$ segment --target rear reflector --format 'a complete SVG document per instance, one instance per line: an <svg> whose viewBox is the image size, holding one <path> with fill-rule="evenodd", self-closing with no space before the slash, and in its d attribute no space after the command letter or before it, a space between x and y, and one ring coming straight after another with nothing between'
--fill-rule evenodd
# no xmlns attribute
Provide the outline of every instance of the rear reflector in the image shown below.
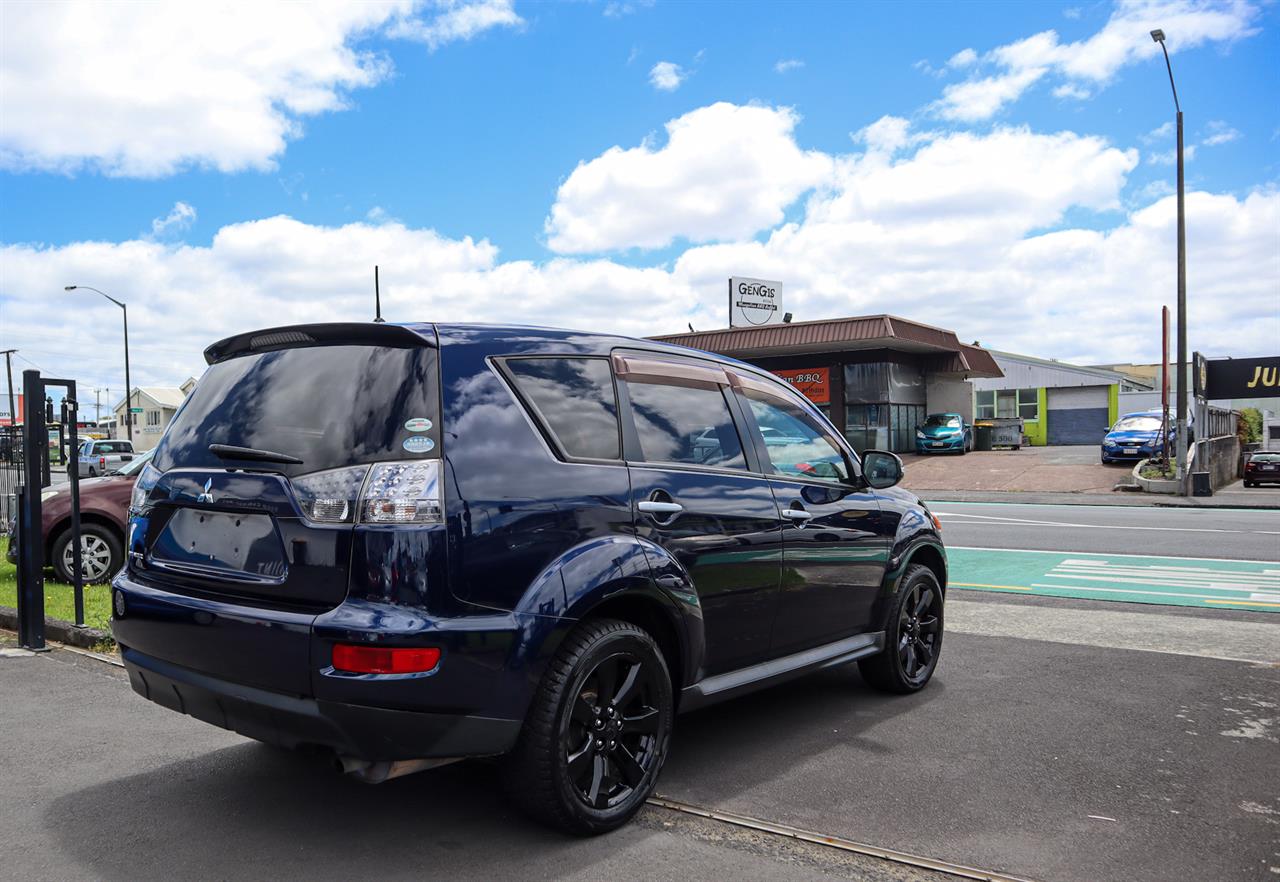
<svg viewBox="0 0 1280 882"><path fill-rule="evenodd" d="M440 661L441 651L437 648L392 648L344 644L338 644L333 647L332 664L335 670L349 673L390 674L422 673L434 670Z"/></svg>

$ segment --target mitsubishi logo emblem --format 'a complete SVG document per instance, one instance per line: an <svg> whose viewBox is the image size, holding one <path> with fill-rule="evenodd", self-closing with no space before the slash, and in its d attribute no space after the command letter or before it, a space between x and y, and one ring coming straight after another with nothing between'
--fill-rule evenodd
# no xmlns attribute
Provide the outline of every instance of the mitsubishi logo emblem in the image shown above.
<svg viewBox="0 0 1280 882"><path fill-rule="evenodd" d="M214 503L214 497L211 491L212 478L206 480L203 486L203 492L198 495L196 501L200 503Z"/></svg>

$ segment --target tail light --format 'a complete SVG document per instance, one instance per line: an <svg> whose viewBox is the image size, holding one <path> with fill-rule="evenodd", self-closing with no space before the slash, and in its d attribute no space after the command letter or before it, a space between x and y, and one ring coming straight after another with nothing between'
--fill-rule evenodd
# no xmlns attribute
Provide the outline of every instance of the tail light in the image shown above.
<svg viewBox="0 0 1280 882"><path fill-rule="evenodd" d="M100 468L105 468L106 464L106 456L100 456L99 461Z"/></svg>
<svg viewBox="0 0 1280 882"><path fill-rule="evenodd" d="M321 523L428 524L442 523L443 518L439 460L421 460L364 465L309 474L291 479L294 493L305 516L310 520Z"/></svg>
<svg viewBox="0 0 1280 882"><path fill-rule="evenodd" d="M332 665L335 670L347 673L368 674L392 674L425 673L433 670L438 666L441 656L441 649L432 647L417 648L382 647L350 644L335 644L332 654Z"/></svg>
<svg viewBox="0 0 1280 882"><path fill-rule="evenodd" d="M141 509L148 499L150 492L156 485L162 475L161 471L148 463L143 469L136 480L131 494L130 507L136 510Z"/></svg>

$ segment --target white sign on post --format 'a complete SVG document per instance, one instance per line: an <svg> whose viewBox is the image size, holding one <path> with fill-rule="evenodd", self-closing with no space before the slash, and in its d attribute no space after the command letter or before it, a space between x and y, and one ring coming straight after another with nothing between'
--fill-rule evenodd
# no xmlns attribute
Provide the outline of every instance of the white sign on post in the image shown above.
<svg viewBox="0 0 1280 882"><path fill-rule="evenodd" d="M784 315L781 305L781 282L739 277L731 277L729 281L730 327L758 326L781 323Z"/></svg>

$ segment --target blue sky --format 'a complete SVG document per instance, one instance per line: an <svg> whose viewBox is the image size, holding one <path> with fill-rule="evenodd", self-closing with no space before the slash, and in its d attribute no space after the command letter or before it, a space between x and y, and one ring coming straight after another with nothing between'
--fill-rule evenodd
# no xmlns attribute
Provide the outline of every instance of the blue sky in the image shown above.
<svg viewBox="0 0 1280 882"><path fill-rule="evenodd" d="M506 319L647 333L722 324L719 280L730 273L783 278L800 319L888 311L955 328L962 336L1039 355L1090 360L1155 359L1149 326L1172 276L1140 273L1143 262L1173 265L1168 220L1173 107L1162 59L1136 40L1151 18L1166 28L1187 123L1188 189L1204 197L1197 234L1204 336L1192 342L1214 353L1276 344L1280 330L1280 270L1272 256L1280 134L1280 42L1272 3L832 3L456 2L363 6L327 35L297 37L287 12L241 4L211 19L186 20L180 8L114 35L89 7L12 4L5 48L4 124L0 124L1 345L17 345L48 369L109 383L115 356L83 353L79 333L111 343L115 316L51 331L42 310L67 282L98 285L132 302L144 381L170 384L199 369L198 349L218 335L295 318L355 317L372 263L382 262L395 317ZM69 41L96 69L47 60L43 39ZM976 181L970 190L905 192L932 175ZM686 119L687 147L666 151L668 125ZM1075 274L1076 260L1096 268L1096 280L1046 282ZM237 53L218 46L234 32L258 35ZM959 243L944 220L983 231ZM891 132L876 166L871 132ZM443 293L437 281L455 274L456 294ZM270 117L287 135L272 147ZM1020 156L1029 165L1000 176Z"/></svg>

